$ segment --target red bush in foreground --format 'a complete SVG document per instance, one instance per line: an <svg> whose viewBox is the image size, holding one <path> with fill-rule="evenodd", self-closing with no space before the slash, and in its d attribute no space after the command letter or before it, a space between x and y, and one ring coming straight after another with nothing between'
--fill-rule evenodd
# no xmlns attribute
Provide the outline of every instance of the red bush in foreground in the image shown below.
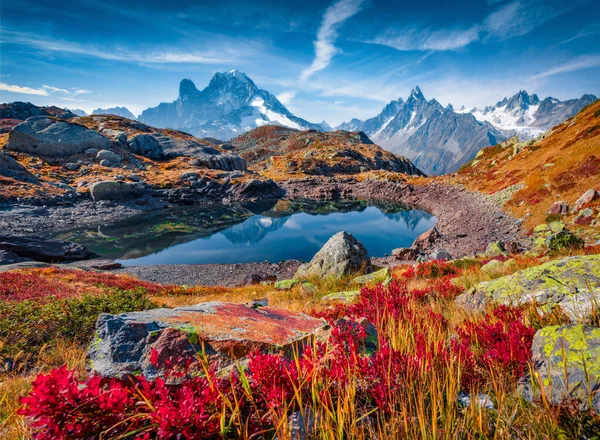
<svg viewBox="0 0 600 440"><path fill-rule="evenodd" d="M518 376L523 373L529 357L534 330L522 324L520 311L501 306L481 322L468 321L457 330L458 338L450 342L451 329L447 320L433 311L423 298L432 292L410 292L405 285L393 282L388 287L364 288L356 304L337 307L322 314L333 324L327 343L319 342L303 351L302 356L292 360L278 354L254 353L250 355L247 369L221 378L209 372L205 377L179 376L179 385L169 385L163 378L152 381L139 377L123 380L104 380L94 376L80 382L65 366L36 379L20 413L32 419L38 439L55 439L128 436L132 438L191 439L268 435L274 433L280 418L305 405L315 404L334 412L336 402L349 398L345 391L352 389L353 406L362 414L375 413L381 418L397 413L408 391L436 377L442 377L452 359L458 357L462 366L462 385L468 389L482 383L486 373L500 368ZM367 317L378 330L378 348L370 350L366 329L356 319ZM404 343L392 336L400 326L411 336Z"/></svg>

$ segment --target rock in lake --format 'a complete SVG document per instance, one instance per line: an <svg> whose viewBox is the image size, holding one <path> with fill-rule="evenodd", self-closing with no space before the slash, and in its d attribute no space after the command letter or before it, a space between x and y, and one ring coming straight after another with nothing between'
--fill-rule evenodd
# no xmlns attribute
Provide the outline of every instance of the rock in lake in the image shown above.
<svg viewBox="0 0 600 440"><path fill-rule="evenodd" d="M159 309L115 315L103 314L97 319L95 336L88 350L89 363L92 370L105 377L120 377L141 373L152 379L161 373L160 359L168 360L167 355L173 355L179 365L196 360L196 353L203 349L217 368L225 368L244 358L251 352L257 350L265 352L274 351L290 352L312 342L314 334L327 326L324 321L299 312L267 307L249 307L245 305L219 302L207 302L188 307L172 309ZM159 357L158 371L150 360L152 349L157 350Z"/></svg>
<svg viewBox="0 0 600 440"><path fill-rule="evenodd" d="M554 404L560 404L567 398L576 399L581 410L593 409L596 413L600 413L600 344L600 328L580 325L570 325L566 326L553 326L543 328L536 333L532 346L532 362L534 366L534 374L523 379L521 393L529 402L539 397L542 388L546 397Z"/></svg>
<svg viewBox="0 0 600 440"><path fill-rule="evenodd" d="M5 149L46 157L60 157L82 153L89 148L105 149L111 147L112 141L95 131L80 125L67 122L54 120L46 116L34 116L17 125L9 133Z"/></svg>
<svg viewBox="0 0 600 440"><path fill-rule="evenodd" d="M338 277L362 271L369 271L371 268L370 258L366 249L355 237L345 231L341 231L332 236L319 251L315 255L310 262L302 265L298 269L295 278L307 278L312 276L323 277Z"/></svg>
<svg viewBox="0 0 600 440"><path fill-rule="evenodd" d="M550 313L554 307L559 306L572 321L576 321L588 318L600 296L600 255L589 255L587 256L575 256L549 262L533 267L487 282L480 283L457 297L456 302L471 309L481 310L491 303L496 303L517 306L535 301L541 313Z"/></svg>
<svg viewBox="0 0 600 440"><path fill-rule="evenodd" d="M143 185L139 184L133 184L115 181L102 181L90 185L90 193L94 201L109 200L124 200L135 199L143 195L145 191Z"/></svg>

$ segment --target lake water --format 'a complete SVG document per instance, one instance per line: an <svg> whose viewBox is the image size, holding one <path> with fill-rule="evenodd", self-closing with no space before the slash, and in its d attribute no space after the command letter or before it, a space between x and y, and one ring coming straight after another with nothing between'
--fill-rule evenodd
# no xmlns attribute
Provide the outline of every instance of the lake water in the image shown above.
<svg viewBox="0 0 600 440"><path fill-rule="evenodd" d="M125 265L186 264L259 262L267 260L273 262L289 259L308 261L333 234L343 230L352 234L365 246L371 256L380 257L390 254L394 248L410 246L416 237L436 224L436 218L429 213L396 205L373 206L363 201L352 201L329 203L279 201L275 204L221 207L214 209L185 208L152 214L94 229L74 231L60 236L86 245L90 250L106 257L117 258Z"/></svg>

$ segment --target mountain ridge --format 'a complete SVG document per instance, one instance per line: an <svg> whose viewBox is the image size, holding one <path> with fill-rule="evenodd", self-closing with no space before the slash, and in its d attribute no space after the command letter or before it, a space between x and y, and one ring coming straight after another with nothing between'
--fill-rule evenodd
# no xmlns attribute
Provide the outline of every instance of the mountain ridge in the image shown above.
<svg viewBox="0 0 600 440"><path fill-rule="evenodd" d="M296 129L305 129L324 130L322 124L314 124L294 115L271 93L258 87L247 75L237 70L226 72L216 72L205 89L199 90L191 79L185 79L180 82L178 99L170 103L162 103L157 106L144 110L138 119L142 122L159 127L175 128L187 131L199 137L211 137L227 140L263 125L279 125Z"/></svg>

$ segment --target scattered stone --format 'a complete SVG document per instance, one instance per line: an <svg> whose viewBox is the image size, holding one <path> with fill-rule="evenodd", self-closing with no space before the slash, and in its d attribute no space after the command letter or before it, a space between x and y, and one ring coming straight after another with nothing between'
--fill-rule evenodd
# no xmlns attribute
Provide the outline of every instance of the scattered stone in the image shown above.
<svg viewBox="0 0 600 440"><path fill-rule="evenodd" d="M578 403L581 410L593 409L596 413L600 412L600 362L600 328L580 325L546 327L538 331L534 338L532 346L532 360L535 370L532 378L529 374L523 379L521 391L524 398L531 402L540 397L540 390L544 389L544 395L554 404L559 404L568 399L575 399Z"/></svg>
<svg viewBox="0 0 600 440"><path fill-rule="evenodd" d="M95 156L98 152L99 150L96 148L89 148L84 151L84 154L92 156Z"/></svg>
<svg viewBox="0 0 600 440"><path fill-rule="evenodd" d="M430 229L416 238L412 245L420 249L426 249L433 245L437 239L441 237L439 231L436 226L435 226Z"/></svg>
<svg viewBox="0 0 600 440"><path fill-rule="evenodd" d="M37 179L22 165L17 161L7 154L0 151L0 175L3 176L26 182L37 183Z"/></svg>
<svg viewBox="0 0 600 440"><path fill-rule="evenodd" d="M357 277L353 279L353 282L357 284L363 284L376 283L383 282L388 279L391 279L391 274L390 269L386 267L375 272Z"/></svg>
<svg viewBox="0 0 600 440"><path fill-rule="evenodd" d="M277 281L274 285L275 289L278 290L290 290L297 285L300 284L300 281L296 279L289 279L287 280L283 280Z"/></svg>
<svg viewBox="0 0 600 440"><path fill-rule="evenodd" d="M573 212L577 212L584 205L588 203L590 203L600 197L600 193L599 193L593 189L589 189L578 198L574 204L572 211Z"/></svg>
<svg viewBox="0 0 600 440"><path fill-rule="evenodd" d="M481 393L475 396L461 391L458 397L458 403L460 407L467 408L473 405L477 408L488 409L493 409L495 408L491 398L489 395Z"/></svg>
<svg viewBox="0 0 600 440"><path fill-rule="evenodd" d="M111 181L102 181L90 185L90 194L95 202L103 200L120 200L135 199L144 194L144 187L140 184L131 184L123 182Z"/></svg>
<svg viewBox="0 0 600 440"><path fill-rule="evenodd" d="M138 175L134 174L131 174L127 176L127 179L134 182L140 182L141 180L141 179Z"/></svg>
<svg viewBox="0 0 600 440"><path fill-rule="evenodd" d="M548 225L550 230L554 233L556 234L561 232L565 229L566 225L562 222L553 222Z"/></svg>
<svg viewBox="0 0 600 440"><path fill-rule="evenodd" d="M564 201L558 201L553 203L549 211L550 216L551 215L567 215L569 210L569 208L568 204Z"/></svg>
<svg viewBox="0 0 600 440"><path fill-rule="evenodd" d="M66 170L73 171L77 171L80 167L80 165L76 163L68 163L64 166Z"/></svg>
<svg viewBox="0 0 600 440"><path fill-rule="evenodd" d="M122 157L120 155L109 150L102 150L97 153L96 158L98 161L107 160L114 163L119 163L122 161Z"/></svg>
<svg viewBox="0 0 600 440"><path fill-rule="evenodd" d="M485 251L485 256L491 258L501 256L506 256L507 254L505 244L501 241L497 241L495 242L489 243Z"/></svg>
<svg viewBox="0 0 600 440"><path fill-rule="evenodd" d="M448 261L452 260L452 256L449 253L449 252L443 249L438 249L440 250L435 250L435 251L428 255L429 260L435 260Z"/></svg>
<svg viewBox="0 0 600 440"><path fill-rule="evenodd" d="M489 262L484 265L480 268L481 272L492 276L503 272L504 270L504 266L502 262L498 260L490 260Z"/></svg>
<svg viewBox="0 0 600 440"><path fill-rule="evenodd" d="M598 302L600 283L600 255L589 255L585 256L575 256L552 261L507 275L488 282L482 282L457 297L456 302L470 309L482 310L491 303L497 303L515 306L535 302L541 314L550 313L557 305L574 322L588 319L594 309L594 303Z"/></svg>
<svg viewBox="0 0 600 440"><path fill-rule="evenodd" d="M198 179L199 175L197 172L186 172L182 174L181 174L179 179L182 181L184 181L192 179Z"/></svg>
<svg viewBox="0 0 600 440"><path fill-rule="evenodd" d="M349 274L364 271L368 271L371 267L370 259L367 251L361 243L349 233L342 231L332 236L325 244L315 255L310 262L302 265L298 269L295 278L307 278L312 276L327 277L340 277Z"/></svg>
<svg viewBox="0 0 600 440"><path fill-rule="evenodd" d="M241 285L245 286L248 285L255 285L260 284L266 282L273 282L277 280L277 277L274 275L268 275L262 272L257 272L246 275Z"/></svg>
<svg viewBox="0 0 600 440"><path fill-rule="evenodd" d="M392 256L399 260L416 260L420 255L420 251L418 247L414 245L408 248L399 248L392 250Z"/></svg>
<svg viewBox="0 0 600 440"><path fill-rule="evenodd" d="M5 149L39 156L60 157L81 153L90 148L96 148L100 149L107 148L111 145L111 141L97 132L81 125L53 119L46 116L33 116L13 128L9 133Z"/></svg>
<svg viewBox="0 0 600 440"><path fill-rule="evenodd" d="M181 365L196 361L196 353L203 349L217 369L224 368L245 357L253 351L283 351L289 353L313 342L315 333L327 325L324 321L302 313L268 307L248 307L242 304L207 302L188 307L169 309L159 309L115 315L101 314L96 324L96 333L88 351L88 359L91 370L105 377L122 377L141 373L152 379L162 374L164 362L172 355ZM158 369L149 361L153 349L159 353Z"/></svg>
<svg viewBox="0 0 600 440"><path fill-rule="evenodd" d="M339 301L347 303L353 302L360 294L360 290L354 290L352 291L335 292L325 295L320 299L324 302L328 302Z"/></svg>
<svg viewBox="0 0 600 440"><path fill-rule="evenodd" d="M153 136L149 134L139 134L126 141L127 145L133 153L155 160L161 160L165 158L163 150L158 140Z"/></svg>
<svg viewBox="0 0 600 440"><path fill-rule="evenodd" d="M104 159L99 162L100 165L105 167L110 168L116 165L116 164L111 161Z"/></svg>
<svg viewBox="0 0 600 440"><path fill-rule="evenodd" d="M88 258L92 255L84 246L77 244L60 240L50 240L37 236L14 236L0 235L0 251L7 251L21 257L38 261L47 262L55 262L69 260L83 260Z"/></svg>

